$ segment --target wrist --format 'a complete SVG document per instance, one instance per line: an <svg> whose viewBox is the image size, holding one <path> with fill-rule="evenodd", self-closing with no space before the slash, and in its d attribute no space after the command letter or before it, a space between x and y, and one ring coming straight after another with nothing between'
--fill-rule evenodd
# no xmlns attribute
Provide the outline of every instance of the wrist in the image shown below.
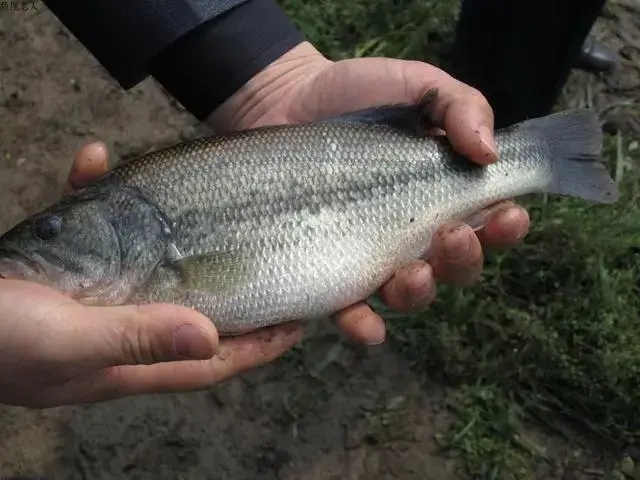
<svg viewBox="0 0 640 480"><path fill-rule="evenodd" d="M304 36L275 0L248 0L240 2L233 2L236 6L204 23L180 38L164 49L149 63L148 70L163 87L172 96L202 122L242 86L276 60L304 41Z"/></svg>
<svg viewBox="0 0 640 480"><path fill-rule="evenodd" d="M304 41L285 53L259 72L216 109L204 121L217 132L243 129L258 125L262 117L269 113L270 124L277 123L286 123L287 100L295 90L299 89L314 78L320 71L333 63L319 52L311 43Z"/></svg>

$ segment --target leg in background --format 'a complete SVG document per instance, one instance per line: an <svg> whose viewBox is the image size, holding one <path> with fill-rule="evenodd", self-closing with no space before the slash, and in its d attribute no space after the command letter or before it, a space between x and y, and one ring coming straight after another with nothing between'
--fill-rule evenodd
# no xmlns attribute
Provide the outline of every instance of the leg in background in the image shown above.
<svg viewBox="0 0 640 480"><path fill-rule="evenodd" d="M545 115L551 111L572 68L589 64L594 69L593 54L589 55L588 48L595 48L586 39L606 0L538 0L534 1L510 0L463 0L453 58L452 76L477 88L487 97L496 114L496 129L530 118ZM600 46L595 43L596 53L606 59L606 48L603 54Z"/></svg>

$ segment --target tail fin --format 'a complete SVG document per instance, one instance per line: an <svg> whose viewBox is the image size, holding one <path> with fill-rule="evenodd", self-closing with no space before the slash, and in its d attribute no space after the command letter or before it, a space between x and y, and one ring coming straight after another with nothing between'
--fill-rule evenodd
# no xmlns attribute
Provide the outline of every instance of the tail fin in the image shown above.
<svg viewBox="0 0 640 480"><path fill-rule="evenodd" d="M541 139L547 146L553 162L553 179L547 190L551 193L576 197L599 203L610 204L615 203L619 197L619 188L601 161L603 135L597 115L592 111L585 109L573 109L523 122L521 126Z"/></svg>

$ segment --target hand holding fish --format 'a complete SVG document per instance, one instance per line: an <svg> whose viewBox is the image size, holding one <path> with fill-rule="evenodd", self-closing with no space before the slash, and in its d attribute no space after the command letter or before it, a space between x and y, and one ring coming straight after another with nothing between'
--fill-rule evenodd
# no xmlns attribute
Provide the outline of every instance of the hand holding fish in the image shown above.
<svg viewBox="0 0 640 480"><path fill-rule="evenodd" d="M180 391L203 388L274 359L300 339L302 330L296 321L334 316L343 332L370 345L384 341L385 323L363 301L377 290L389 306L400 311L424 307L434 300L436 279L461 286L477 280L483 267L482 243L489 247L510 247L524 237L528 227L527 213L504 200L539 191L569 196L605 205L618 201L618 187L602 162L602 131L597 113L581 108L529 120L492 134L492 112L481 95L427 64L384 59L361 59L330 63L302 46L275 62L210 117L211 126L228 125L243 132L200 139L152 152L114 167L106 176L107 152L101 144L90 144L78 155L69 176L70 193L55 204L21 222L0 236L0 346L0 401L36 405L99 400L139 393ZM196 327L192 347L180 346L178 327L187 324ZM421 135L425 113L448 138ZM272 124L290 124L276 127L249 129ZM32 280L40 286L10 280Z"/></svg>
<svg viewBox="0 0 640 480"><path fill-rule="evenodd" d="M83 305L48 287L20 281L2 280L0 291L0 309L7 316L0 323L0 402L37 407L102 400L144 393L181 391L205 388L279 357L302 337L302 327L295 322L257 330L241 336L219 339L216 329L209 319L193 310L175 305L97 307ZM488 163L497 159L493 142L491 110L482 96L429 65L388 59L363 59L332 63L309 55L307 67L288 70L293 86L286 94L275 91L249 109L238 103L247 92L241 92L214 114L211 123L223 122L237 129L280 123L300 123L380 104L416 102L429 88L439 88L440 94L433 119L443 126L455 147L479 163ZM417 261L400 270L382 289L382 296L391 307L401 310L422 308L434 300L436 278L452 283L467 284L478 278L482 267L482 250L479 239L467 225L449 224L434 239L432 264ZM486 225L480 236L489 245L509 246L523 237L528 226L527 213L510 204L504 204ZM379 343L385 339L385 324L365 303L359 303L337 314L336 319L341 329L355 339L372 344ZM67 190L83 188L108 170L108 154L103 143L92 143L79 150L69 176ZM193 326L185 338L177 335L184 325ZM259 77L253 87L263 93L270 90L257 87L264 78ZM290 67L296 63L283 58ZM274 66L264 73L273 73Z"/></svg>
<svg viewBox="0 0 640 480"><path fill-rule="evenodd" d="M139 394L172 392L208 388L253 367L270 362L287 350L301 338L301 328L293 323L253 332L242 337L220 340L211 321L192 309L174 305L159 305L103 307L84 306L47 287L25 281L2 279L0 285L0 403L39 408L106 400Z"/></svg>
<svg viewBox="0 0 640 480"><path fill-rule="evenodd" d="M236 130L274 124L303 123L384 104L416 104L428 91L436 89L439 95L430 106L428 114L432 122L444 131L452 145L458 152L479 164L489 164L498 160L493 133L493 113L485 98L476 90L456 80L443 71L427 63L386 58L360 58L331 62L308 43L303 43L286 54L256 77L218 109L209 119L209 124L216 130ZM529 219L526 211L511 202L504 202L491 208L483 228L475 233L468 225L457 223L444 224L433 241L431 262L417 261L400 270L381 290L382 297L390 307L402 311L424 308L435 299L435 280L462 286L471 284L480 278L483 265L482 245L493 249L513 247L525 237L529 227ZM385 324L366 304L361 303L340 312L336 317L338 325L355 339L372 344L381 343L385 337Z"/></svg>
<svg viewBox="0 0 640 480"><path fill-rule="evenodd" d="M219 340L215 327L209 319L192 309L170 304L164 305L101 307L85 306L48 287L18 280L1 279L0 287L0 403L39 408L108 400L132 395L194 390L211 387L252 368L271 362L297 343L302 335L302 327L295 322L253 332L241 337ZM89 182L107 169L108 158L105 146L97 142L87 145L79 151L70 174L67 189L72 190Z"/></svg>
<svg viewBox="0 0 640 480"><path fill-rule="evenodd" d="M174 305L160 305L103 307L85 306L48 287L18 280L2 279L0 285L0 403L40 408L68 404L99 401L140 394L195 390L210 387L250 369L273 361L300 340L303 328L295 322L255 331L240 337L219 339L216 329L209 319L192 309ZM108 158L105 145L95 142L87 145L78 152L70 174L67 189L72 190L88 183L107 169Z"/></svg>

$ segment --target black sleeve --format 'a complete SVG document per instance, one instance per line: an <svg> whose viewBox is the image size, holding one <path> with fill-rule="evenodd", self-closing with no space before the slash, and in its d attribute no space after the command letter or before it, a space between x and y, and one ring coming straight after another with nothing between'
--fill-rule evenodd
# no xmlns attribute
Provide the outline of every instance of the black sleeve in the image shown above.
<svg viewBox="0 0 640 480"><path fill-rule="evenodd" d="M191 113L202 120L263 68L305 39L292 22L273 0L111 0L105 1L43 0L47 6L124 88L130 88L151 74Z"/></svg>

